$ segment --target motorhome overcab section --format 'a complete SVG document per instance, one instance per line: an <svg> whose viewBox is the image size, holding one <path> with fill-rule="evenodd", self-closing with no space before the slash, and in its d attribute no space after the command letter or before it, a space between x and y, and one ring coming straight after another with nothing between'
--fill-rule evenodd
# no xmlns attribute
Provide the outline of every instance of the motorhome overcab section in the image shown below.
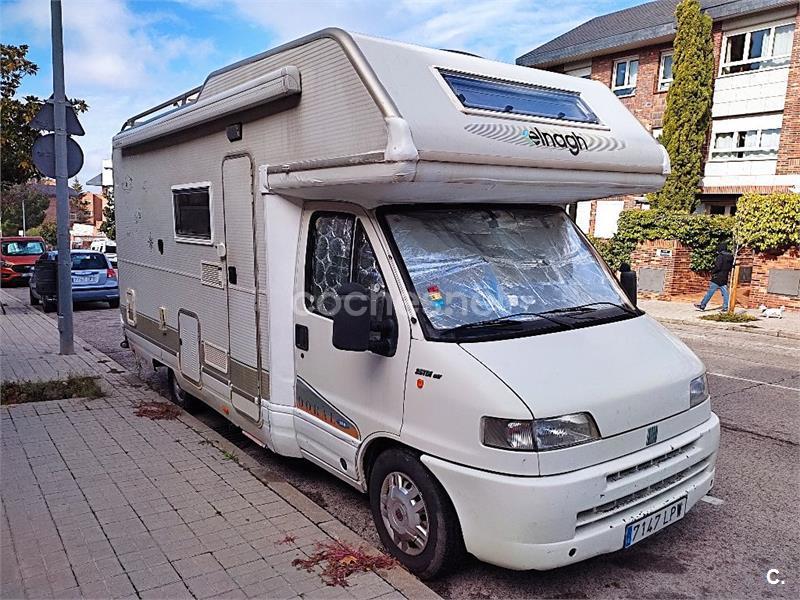
<svg viewBox="0 0 800 600"><path fill-rule="evenodd" d="M429 577L454 564L463 550L491 563L517 569L548 569L628 547L685 515L712 486L720 426L710 407L703 365L684 345L641 311L563 211L567 202L657 190L670 169L666 153L606 87L597 82L328 29L213 72L201 86L130 119L114 139L118 256L125 335L141 363L167 369L177 402L199 399L221 413L257 443L280 455L304 457L369 495L377 531L389 551L420 576ZM546 132L565 146L530 143L530 131Z"/></svg>

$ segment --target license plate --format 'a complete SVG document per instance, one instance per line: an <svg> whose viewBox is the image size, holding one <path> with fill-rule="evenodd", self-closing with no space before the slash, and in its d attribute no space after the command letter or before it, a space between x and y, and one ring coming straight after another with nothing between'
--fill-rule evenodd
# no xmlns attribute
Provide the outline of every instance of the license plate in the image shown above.
<svg viewBox="0 0 800 600"><path fill-rule="evenodd" d="M73 279L73 284L90 284L97 283L99 277L95 275L90 275L88 276L73 276L72 281Z"/></svg>
<svg viewBox="0 0 800 600"><path fill-rule="evenodd" d="M644 517L628 525L625 530L624 549L652 535L679 520L685 515L686 510L687 498L684 497L651 514Z"/></svg>

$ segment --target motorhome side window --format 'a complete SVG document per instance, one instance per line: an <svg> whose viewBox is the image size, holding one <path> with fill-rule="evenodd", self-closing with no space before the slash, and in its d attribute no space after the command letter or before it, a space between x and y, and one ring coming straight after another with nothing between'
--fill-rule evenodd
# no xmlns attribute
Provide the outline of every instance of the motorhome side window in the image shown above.
<svg viewBox="0 0 800 600"><path fill-rule="evenodd" d="M598 118L580 96L577 92L545 88L538 86L499 81L454 73L442 72L442 76L457 98L465 108L486 110L497 112L586 123L600 123Z"/></svg>
<svg viewBox="0 0 800 600"><path fill-rule="evenodd" d="M173 199L175 236L178 241L209 243L211 239L210 194L210 186L197 186L199 187L176 188L172 189Z"/></svg>
<svg viewBox="0 0 800 600"><path fill-rule="evenodd" d="M352 282L362 284L375 294L382 295L385 289L384 279L378 267L374 252L363 227L350 213L318 212L313 214L310 222L306 274L306 306L311 311L326 317L331 317L337 303L337 289L345 283Z"/></svg>

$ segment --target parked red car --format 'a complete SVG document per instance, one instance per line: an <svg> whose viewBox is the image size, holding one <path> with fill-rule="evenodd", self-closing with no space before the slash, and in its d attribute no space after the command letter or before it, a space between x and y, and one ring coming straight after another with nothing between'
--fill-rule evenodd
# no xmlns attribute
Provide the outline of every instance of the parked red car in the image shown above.
<svg viewBox="0 0 800 600"><path fill-rule="evenodd" d="M2 285L21 283L28 284L33 266L46 249L45 241L40 237L28 236L0 237L0 273Z"/></svg>

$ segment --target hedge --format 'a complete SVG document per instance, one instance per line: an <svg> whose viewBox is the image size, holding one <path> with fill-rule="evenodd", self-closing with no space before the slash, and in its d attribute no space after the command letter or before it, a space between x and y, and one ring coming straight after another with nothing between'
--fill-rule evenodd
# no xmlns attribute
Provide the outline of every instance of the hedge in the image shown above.
<svg viewBox="0 0 800 600"><path fill-rule="evenodd" d="M758 252L781 253L791 246L800 246L800 193L779 193L764 195L751 193L741 196L737 203L736 225L734 231L737 244L751 248Z"/></svg>
<svg viewBox="0 0 800 600"><path fill-rule="evenodd" d="M722 243L732 247L734 223L734 217L690 214L653 209L624 211L620 214L617 233L609 240L592 240L596 248L612 269L618 270L621 262L630 262L631 254L638 244L644 241L662 239L677 240L691 249L691 269L695 271L708 271L713 265L718 246Z"/></svg>

